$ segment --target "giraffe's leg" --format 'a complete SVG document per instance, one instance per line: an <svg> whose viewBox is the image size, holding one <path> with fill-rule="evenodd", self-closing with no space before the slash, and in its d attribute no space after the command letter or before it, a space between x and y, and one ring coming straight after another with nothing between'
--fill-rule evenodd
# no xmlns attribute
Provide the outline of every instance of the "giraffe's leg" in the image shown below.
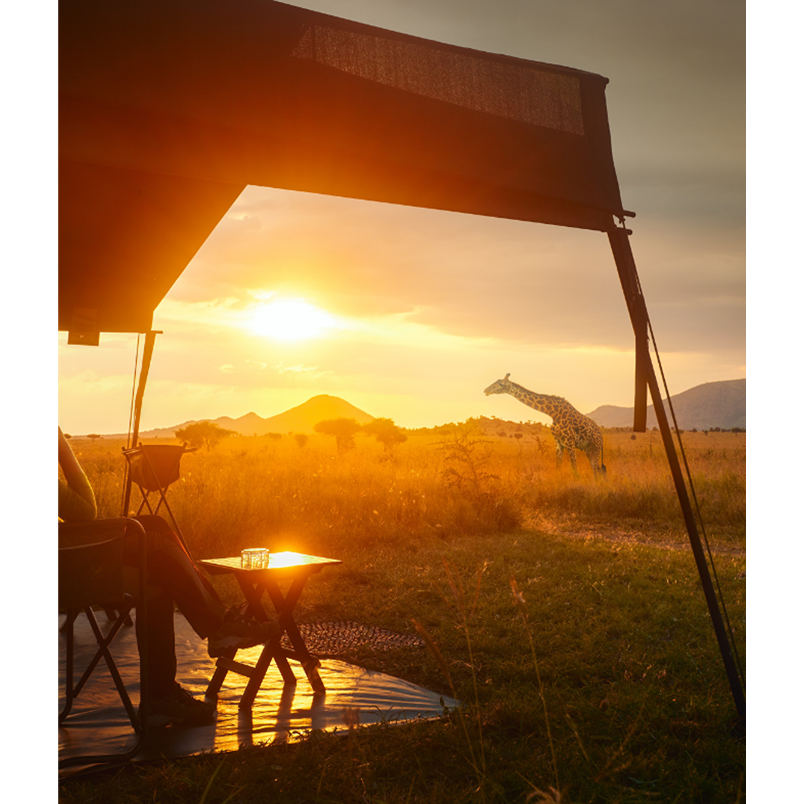
<svg viewBox="0 0 804 804"><path fill-rule="evenodd" d="M570 457L570 463L573 474L577 476L578 472L577 468L576 451L574 445L570 445L567 449L568 449L569 459Z"/></svg>
<svg viewBox="0 0 804 804"><path fill-rule="evenodd" d="M586 451L595 475L602 476L606 476L606 468L603 462L603 443L602 434L598 433L594 433Z"/></svg>
<svg viewBox="0 0 804 804"><path fill-rule="evenodd" d="M556 441L556 467L557 469L561 467L563 460L563 452L564 448L560 441Z"/></svg>

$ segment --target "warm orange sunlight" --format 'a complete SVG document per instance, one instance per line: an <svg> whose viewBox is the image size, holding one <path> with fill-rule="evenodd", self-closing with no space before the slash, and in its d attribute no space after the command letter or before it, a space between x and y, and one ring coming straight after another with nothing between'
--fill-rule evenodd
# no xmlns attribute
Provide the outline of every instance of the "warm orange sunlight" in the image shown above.
<svg viewBox="0 0 804 804"><path fill-rule="evenodd" d="M272 301L260 307L253 313L249 326L256 333L264 336L281 340L298 340L317 337L325 330L335 326L335 319L324 311L300 299Z"/></svg>

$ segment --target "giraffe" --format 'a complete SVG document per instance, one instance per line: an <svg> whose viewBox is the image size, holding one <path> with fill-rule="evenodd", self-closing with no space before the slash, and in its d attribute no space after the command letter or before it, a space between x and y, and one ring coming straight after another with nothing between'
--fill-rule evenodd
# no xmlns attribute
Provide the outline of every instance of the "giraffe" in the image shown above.
<svg viewBox="0 0 804 804"><path fill-rule="evenodd" d="M606 474L606 468L602 461L603 444L601 430L595 422L578 411L562 397L535 393L509 380L510 372L485 389L485 395L508 393L524 404L551 417L553 423L550 429L556 444L557 466L561 466L565 448L568 452L573 473L577 474L576 449L585 451L595 475Z"/></svg>

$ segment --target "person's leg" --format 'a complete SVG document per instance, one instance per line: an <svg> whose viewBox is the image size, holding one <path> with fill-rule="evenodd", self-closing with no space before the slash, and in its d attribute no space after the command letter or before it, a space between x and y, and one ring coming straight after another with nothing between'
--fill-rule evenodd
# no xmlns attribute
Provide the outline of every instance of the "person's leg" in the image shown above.
<svg viewBox="0 0 804 804"><path fill-rule="evenodd" d="M177 666L175 650L174 615L174 596L178 590L180 596L189 598L197 608L199 628L217 628L223 620L223 607L213 589L208 589L201 584L201 591L193 591L193 583L183 575L191 574L192 561L181 558L187 554L181 548L178 552L169 546L171 532L159 517L147 517L142 522L147 537L147 622L136 616L137 641L141 655L147 656L147 673L148 709L142 715L147 726L180 726L201 725L213 719L216 707L213 701L196 700L175 681ZM124 542L124 579L131 592L139 589L137 567L138 545L136 536L130 536ZM209 596L211 603L200 602Z"/></svg>
<svg viewBox="0 0 804 804"><path fill-rule="evenodd" d="M137 518L146 531L148 546L148 585L163 589L168 593L199 637L208 640L209 655L216 658L231 648L246 647L265 642L276 630L275 624L259 623L253 620L245 621L237 612L227 612L214 588L186 550L178 537L161 517L151 515ZM134 545L127 540L125 545L124 560L128 563L134 559Z"/></svg>
<svg viewBox="0 0 804 804"><path fill-rule="evenodd" d="M175 652L174 617L174 603L169 594L161 589L149 587L147 606L147 630L143 630L141 617L136 616L136 634L140 652L148 657L148 692L152 701L166 698L172 694L175 688L175 678L177 666Z"/></svg>
<svg viewBox="0 0 804 804"><path fill-rule="evenodd" d="M148 607L147 630L137 617L138 646L147 653L150 700L147 720L150 725L189 725L207 722L214 714L215 702L196 700L175 682L176 664L173 621L174 601L200 638L207 639L210 656L219 656L229 649L247 647L263 642L274 635L275 627L255 622L245 622L228 615L217 593L187 552L178 537L160 516L137 517L146 532ZM123 559L131 590L136 590L136 572L138 552L137 535L126 536Z"/></svg>
<svg viewBox="0 0 804 804"><path fill-rule="evenodd" d="M234 647L249 647L266 641L276 632L275 623L260 623L246 620L236 612L227 612L215 589L184 547L179 538L163 518L156 516L137 517L148 536L148 583L167 590L198 636L208 641L209 655L213 657L219 656Z"/></svg>
<svg viewBox="0 0 804 804"><path fill-rule="evenodd" d="M149 585L158 587L167 591L199 637L205 639L223 624L226 611L224 606L212 585L187 552L178 537L160 516L150 516L136 517L146 530L148 542L148 575ZM127 563L135 559L134 546L127 541L124 559Z"/></svg>

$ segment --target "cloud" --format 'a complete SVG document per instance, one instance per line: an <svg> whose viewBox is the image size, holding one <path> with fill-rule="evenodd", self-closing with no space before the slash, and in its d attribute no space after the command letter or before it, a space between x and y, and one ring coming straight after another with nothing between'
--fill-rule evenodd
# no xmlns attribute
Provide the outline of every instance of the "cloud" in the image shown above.
<svg viewBox="0 0 804 804"><path fill-rule="evenodd" d="M230 294L197 308L204 315L216 315L222 324L237 317L251 298L247 290L269 289L304 298L333 313L368 322L401 316L409 323L428 327L433 339L438 333L465 338L492 338L516 344L630 348L634 340L606 235L516 222L249 187L233 209L234 226L226 218L185 273L195 275L194 296L205 283L208 295ZM684 347L737 346L744 337L744 260L741 241L728 226L687 226L665 219L634 223L633 245L649 306ZM245 214L253 222L247 233L240 230L238 216ZM181 298L181 279L172 293ZM167 302L166 314L179 302Z"/></svg>
<svg viewBox="0 0 804 804"><path fill-rule="evenodd" d="M491 11L486 3L412 0L404 5L353 0L305 2L303 6L443 41L596 71L611 79L607 92L614 150L625 206L635 210L633 245L650 308L682 347L737 348L744 337L744 208L745 20L740 7L722 0L704 4L684 0L667 6L622 0L582 6L518 0L504 0ZM304 299L337 315L363 319L399 315L439 332L464 337L493 337L513 344L627 347L633 339L605 235L434 211L249 187L210 237L172 291L170 297L197 301L234 299L246 305L249 291L263 289Z"/></svg>

